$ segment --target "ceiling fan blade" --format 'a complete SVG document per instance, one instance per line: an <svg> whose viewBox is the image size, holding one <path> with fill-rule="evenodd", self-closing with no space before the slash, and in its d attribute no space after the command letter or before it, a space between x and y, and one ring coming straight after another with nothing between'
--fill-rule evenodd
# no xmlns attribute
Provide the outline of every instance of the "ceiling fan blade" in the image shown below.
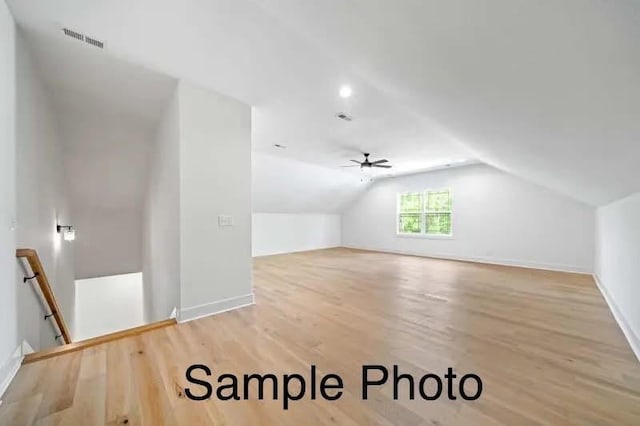
<svg viewBox="0 0 640 426"><path fill-rule="evenodd" d="M344 165L340 166L341 168L354 167L361 167L358 165Z"/></svg>
<svg viewBox="0 0 640 426"><path fill-rule="evenodd" d="M386 159L380 159L382 160L377 160L370 163L373 165L384 163L386 163L389 161Z"/></svg>
<svg viewBox="0 0 640 426"><path fill-rule="evenodd" d="M362 163L356 160L349 160L349 161L359 164L360 164Z"/></svg>
<svg viewBox="0 0 640 426"><path fill-rule="evenodd" d="M392 168L392 166L390 165L384 165L376 164L372 164L372 167L385 168Z"/></svg>

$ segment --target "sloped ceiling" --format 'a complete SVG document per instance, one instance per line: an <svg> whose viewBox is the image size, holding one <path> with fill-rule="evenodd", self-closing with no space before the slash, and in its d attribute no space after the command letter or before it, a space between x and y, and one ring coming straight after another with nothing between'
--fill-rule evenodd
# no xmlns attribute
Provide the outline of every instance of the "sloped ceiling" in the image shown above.
<svg viewBox="0 0 640 426"><path fill-rule="evenodd" d="M391 159L399 170L417 170L457 159L479 160L591 204L603 204L640 189L640 175L636 164L640 152L640 3L633 0L600 1L576 0L549 2L506 0L321 0L185 0L180 2L63 0L56 2L8 0L19 25L31 32L58 36L63 25L106 41L106 53L182 78L186 78L254 105L254 149L335 168L362 150ZM345 83L353 85L355 95L346 102L337 96L338 86ZM332 115L342 110L355 116L352 123L338 122ZM285 153L272 150L275 142L289 146Z"/></svg>
<svg viewBox="0 0 640 426"><path fill-rule="evenodd" d="M73 209L126 210L142 211L144 195L146 189L149 163L148 159L160 117L175 88L176 80L103 54L99 50L56 38L51 39L35 34L28 34L26 38L40 75L46 86L63 140L64 162L70 200Z"/></svg>
<svg viewBox="0 0 640 426"><path fill-rule="evenodd" d="M252 159L252 208L253 212L272 213L339 213L362 192L367 188L371 178L343 172L299 161L254 151Z"/></svg>

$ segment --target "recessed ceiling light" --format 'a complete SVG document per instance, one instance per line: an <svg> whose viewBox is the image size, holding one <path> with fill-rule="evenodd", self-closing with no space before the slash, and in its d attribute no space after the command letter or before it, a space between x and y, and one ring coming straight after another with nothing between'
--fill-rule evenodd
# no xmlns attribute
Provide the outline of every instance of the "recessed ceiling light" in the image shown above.
<svg viewBox="0 0 640 426"><path fill-rule="evenodd" d="M345 98L349 98L352 94L353 92L351 87L347 85L344 85L340 87L339 93L340 97Z"/></svg>

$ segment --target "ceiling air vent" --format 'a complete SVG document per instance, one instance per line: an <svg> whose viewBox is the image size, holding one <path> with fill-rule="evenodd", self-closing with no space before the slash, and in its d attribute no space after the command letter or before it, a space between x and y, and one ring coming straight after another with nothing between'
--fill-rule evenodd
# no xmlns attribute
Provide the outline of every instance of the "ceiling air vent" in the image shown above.
<svg viewBox="0 0 640 426"><path fill-rule="evenodd" d="M66 35L70 37L75 38L79 40L84 41L84 36L81 34L66 28L63 29L63 30L65 34Z"/></svg>
<svg viewBox="0 0 640 426"><path fill-rule="evenodd" d="M62 28L65 35L76 39L82 41L99 48L104 48L104 42L75 31L71 30L67 28Z"/></svg>
<svg viewBox="0 0 640 426"><path fill-rule="evenodd" d="M346 121L352 121L353 118L347 114L342 112L340 112L335 115L335 116L340 119Z"/></svg>
<svg viewBox="0 0 640 426"><path fill-rule="evenodd" d="M85 39L86 42L97 47L102 48L104 47L104 43L98 40L86 36Z"/></svg>

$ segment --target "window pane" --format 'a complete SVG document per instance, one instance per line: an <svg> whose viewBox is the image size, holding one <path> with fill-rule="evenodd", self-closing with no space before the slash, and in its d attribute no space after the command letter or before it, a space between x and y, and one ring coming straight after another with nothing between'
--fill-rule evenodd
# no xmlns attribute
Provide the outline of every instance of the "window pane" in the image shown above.
<svg viewBox="0 0 640 426"><path fill-rule="evenodd" d="M422 233L422 225L421 214L400 214L399 221L399 233Z"/></svg>
<svg viewBox="0 0 640 426"><path fill-rule="evenodd" d="M433 235L451 235L451 213L426 213L426 225L427 229L425 233Z"/></svg>
<svg viewBox="0 0 640 426"><path fill-rule="evenodd" d="M440 212L445 212L451 211L451 201L450 192L447 188L447 190L437 191L427 191L427 211Z"/></svg>
<svg viewBox="0 0 640 426"><path fill-rule="evenodd" d="M400 194L400 212L407 213L415 212L416 213L421 213L423 210L423 197L422 193L413 193L409 194Z"/></svg>

